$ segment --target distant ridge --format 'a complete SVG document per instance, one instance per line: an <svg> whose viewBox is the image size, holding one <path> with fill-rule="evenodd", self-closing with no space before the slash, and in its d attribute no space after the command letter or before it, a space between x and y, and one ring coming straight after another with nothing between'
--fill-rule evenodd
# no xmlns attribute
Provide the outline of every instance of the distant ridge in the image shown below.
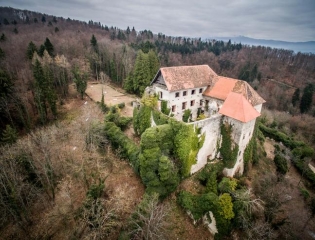
<svg viewBox="0 0 315 240"><path fill-rule="evenodd" d="M300 52L303 53L310 53L315 54L315 41L299 42L291 42L274 40L258 39L251 38L243 36L238 36L236 37L213 37L211 38L219 40L228 41L230 38L232 43L241 43L247 45L259 46L259 45L268 47L275 48L290 50L294 51L296 53Z"/></svg>

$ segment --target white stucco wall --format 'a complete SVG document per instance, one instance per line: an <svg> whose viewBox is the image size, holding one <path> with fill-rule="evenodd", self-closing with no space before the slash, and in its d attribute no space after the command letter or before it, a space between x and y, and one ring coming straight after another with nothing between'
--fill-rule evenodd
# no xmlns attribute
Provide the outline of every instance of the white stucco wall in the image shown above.
<svg viewBox="0 0 315 240"><path fill-rule="evenodd" d="M200 108L201 107L200 102L201 99L203 99L202 93L206 88L206 87L190 89L181 90L181 91L172 92L168 92L168 90L158 85L154 85L155 92L159 95L159 100L162 100L167 101L168 106L172 111L172 106L176 106L176 110L173 112L171 112L177 120L182 121L182 116L185 110L186 109L190 109L191 110L192 118L194 121L197 117L197 112L199 107ZM186 108L182 109L182 103L186 101ZM194 101L194 105L192 107L191 105L191 101ZM192 94L192 90L196 90L194 94ZM183 95L184 91L186 91L186 96ZM180 96L176 97L176 93L180 94L178 95ZM201 90L202 88L201 93L200 92L200 88Z"/></svg>
<svg viewBox="0 0 315 240"><path fill-rule="evenodd" d="M159 99L167 101L168 106L172 111L172 106L176 106L175 112L171 112L178 121L182 121L182 116L185 110L182 109L182 103L186 101L186 109L190 109L192 114L192 119L196 121L198 108L200 108L205 111L206 119L190 123L194 125L197 128L201 128L201 134L205 134L205 141L203 146L199 151L197 155L197 163L192 166L191 173L194 173L198 171L206 165L208 159L214 159L218 150L216 145L221 138L220 127L220 122L223 116L223 121L227 121L233 126L232 135L233 140L239 147L238 157L234 167L230 169L224 169L224 175L232 177L237 173L243 174L244 168L244 163L243 159L244 151L252 136L256 119L246 123L224 116L218 113L223 104L223 101L216 99L202 96L202 93L198 93L200 88L183 90L175 92L169 92L165 86L159 85L153 85L154 92L159 95ZM253 107L259 112L261 112L262 104ZM190 101L195 100L194 106L190 106ZM208 112L206 108L206 99L208 102ZM195 94L191 94L191 90L195 90ZM186 96L182 96L184 91L186 91ZM200 100L203 100L203 104L200 106ZM178 97L176 97L176 93L180 93ZM204 91L206 87L202 88L202 92ZM160 103L159 108L160 110Z"/></svg>

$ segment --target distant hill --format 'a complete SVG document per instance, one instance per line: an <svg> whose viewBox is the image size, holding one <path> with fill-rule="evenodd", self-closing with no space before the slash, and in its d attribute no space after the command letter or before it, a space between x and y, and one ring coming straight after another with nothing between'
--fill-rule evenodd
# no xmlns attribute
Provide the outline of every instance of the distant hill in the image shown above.
<svg viewBox="0 0 315 240"><path fill-rule="evenodd" d="M227 42L230 38L232 43L240 43L244 45L247 45L260 46L258 45L274 48L291 50L295 52L295 53L299 52L304 53L311 53L315 54L315 41L299 42L294 42L280 41L274 40L256 39L243 36L240 36L236 37L214 37L214 39L222 40Z"/></svg>

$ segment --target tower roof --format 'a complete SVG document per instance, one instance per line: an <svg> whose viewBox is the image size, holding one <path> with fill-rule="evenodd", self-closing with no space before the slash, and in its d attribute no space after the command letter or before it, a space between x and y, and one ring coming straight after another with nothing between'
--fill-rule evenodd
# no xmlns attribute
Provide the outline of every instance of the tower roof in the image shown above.
<svg viewBox="0 0 315 240"><path fill-rule="evenodd" d="M219 112L221 114L232 118L242 122L248 122L260 116L260 114L245 98L242 94L233 92L230 92L227 96Z"/></svg>

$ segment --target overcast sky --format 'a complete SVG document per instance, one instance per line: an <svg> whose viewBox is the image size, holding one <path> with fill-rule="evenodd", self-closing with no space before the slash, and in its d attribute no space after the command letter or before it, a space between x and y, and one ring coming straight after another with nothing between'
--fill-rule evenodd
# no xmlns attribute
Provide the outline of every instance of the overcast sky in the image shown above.
<svg viewBox="0 0 315 240"><path fill-rule="evenodd" d="M162 32L166 35L209 38L214 37L234 37L239 35L261 39L268 39L290 41L315 41L315 0L196 0L192 1L182 0L76 0L0 0L0 5L21 9L25 9L62 17L86 21L91 20L109 26L115 26L122 29L134 26L137 31L146 29L156 33Z"/></svg>

